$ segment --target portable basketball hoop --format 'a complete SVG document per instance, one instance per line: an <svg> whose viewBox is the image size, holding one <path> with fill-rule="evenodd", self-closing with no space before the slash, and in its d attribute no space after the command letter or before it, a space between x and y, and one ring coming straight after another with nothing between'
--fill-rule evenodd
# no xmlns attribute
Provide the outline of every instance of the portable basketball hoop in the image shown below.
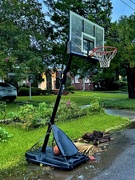
<svg viewBox="0 0 135 180"><path fill-rule="evenodd" d="M72 170L76 167L80 165L89 161L89 157L79 152L78 148L75 145L69 137L59 128L54 124L55 122L55 118L56 114L60 101L62 93L64 89L64 84L66 83L67 75L70 69L70 65L72 60L72 55L69 55L67 65L63 73L63 77L62 77L58 93L54 106L53 110L52 115L49 122L48 121L48 126L47 130L42 147L32 149L34 148L37 143L29 150L25 153L26 160L29 162L34 163L41 164L53 167L58 169L65 170ZM52 132L53 136L53 138L58 148L60 153L56 154L52 146L47 146L51 132Z"/></svg>
<svg viewBox="0 0 135 180"><path fill-rule="evenodd" d="M99 60L100 66L100 68L105 68L110 67L110 63L112 59L113 59L117 52L117 48L116 47L108 46L105 46L101 47L97 47L95 48L91 51L89 51L89 56L91 57L95 57Z"/></svg>

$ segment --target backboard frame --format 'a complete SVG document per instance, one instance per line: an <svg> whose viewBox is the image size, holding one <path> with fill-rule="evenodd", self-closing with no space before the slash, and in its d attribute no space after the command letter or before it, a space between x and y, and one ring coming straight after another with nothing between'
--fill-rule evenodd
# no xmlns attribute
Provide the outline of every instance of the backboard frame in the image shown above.
<svg viewBox="0 0 135 180"><path fill-rule="evenodd" d="M77 14L72 11L69 11L69 35L67 47L67 54L71 54L79 56L87 57L89 53L89 51L94 49L96 47L100 46L104 46L104 28L93 22Z"/></svg>

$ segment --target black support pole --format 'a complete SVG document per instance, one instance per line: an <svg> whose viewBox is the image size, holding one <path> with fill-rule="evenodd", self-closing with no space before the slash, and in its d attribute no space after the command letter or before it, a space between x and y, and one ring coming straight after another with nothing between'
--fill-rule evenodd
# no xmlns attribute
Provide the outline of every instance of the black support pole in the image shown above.
<svg viewBox="0 0 135 180"><path fill-rule="evenodd" d="M63 87L66 82L67 77L67 73L70 69L70 65L72 60L72 55L70 54L68 58L68 62L66 67L63 73L63 77L61 81L61 84L60 85L58 94L56 100L53 110L52 115L50 121L48 125L48 127L45 138L42 148L42 152L45 152L46 148L49 138L51 130L51 125L55 124L54 123L54 121L56 114L59 104L63 90Z"/></svg>

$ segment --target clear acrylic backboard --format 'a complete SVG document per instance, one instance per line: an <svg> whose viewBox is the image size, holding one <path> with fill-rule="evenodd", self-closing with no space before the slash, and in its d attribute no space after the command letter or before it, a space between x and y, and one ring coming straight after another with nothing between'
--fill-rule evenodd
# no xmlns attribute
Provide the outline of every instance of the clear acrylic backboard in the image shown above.
<svg viewBox="0 0 135 180"><path fill-rule="evenodd" d="M69 11L69 37L67 53L70 54L72 54L80 56L88 56L89 52L90 51L99 46L104 46L104 28L93 22L71 11Z"/></svg>

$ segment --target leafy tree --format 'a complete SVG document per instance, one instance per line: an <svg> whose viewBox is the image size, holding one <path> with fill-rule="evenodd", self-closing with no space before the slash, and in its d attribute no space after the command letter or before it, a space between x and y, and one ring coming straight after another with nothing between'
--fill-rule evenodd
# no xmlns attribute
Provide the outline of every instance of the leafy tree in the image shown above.
<svg viewBox="0 0 135 180"><path fill-rule="evenodd" d="M0 10L1 14L0 19L0 39L1 43L0 50L0 63L1 67L0 74L4 78L8 72L12 72L16 73L17 80L27 78L29 73L34 73L36 74L40 72L44 72L46 68L46 62L50 55L48 50L50 45L47 41L48 33L50 28L48 24L45 20L45 17L42 11L42 4L38 3L38 1L34 0L29 0L25 1L19 0L0 0ZM10 67L6 64L10 62L10 66ZM6 59L10 59L7 63ZM12 58L12 64L11 62Z"/></svg>
<svg viewBox="0 0 135 180"><path fill-rule="evenodd" d="M111 43L118 48L118 52L116 56L112 61L111 64L114 71L117 71L117 74L120 74L124 76L127 76L128 88L128 97L134 99L135 97L135 82L133 77L135 76L135 52L134 54L135 46L135 30L134 26L135 20L135 16L133 15L132 15L128 17L126 16L122 16L119 20L119 21L114 23L111 28L110 31L110 38L112 34L112 39L109 38L108 42Z"/></svg>
<svg viewBox="0 0 135 180"><path fill-rule="evenodd" d="M102 73L101 72L102 78L102 80L100 76L96 76L96 82L105 82L105 85L108 80L107 76L111 78L109 79L112 79L112 83L113 85L113 81L118 81L118 76L121 75L125 77L126 76L127 76L128 88L128 97L134 99L135 97L135 82L133 76L134 78L135 68L135 56L134 52L135 46L135 28L134 30L135 16L133 15L132 15L128 17L127 16L123 16L117 21L113 23L111 23L111 25L108 30L108 33L106 37L106 44L108 45L117 47L118 51L116 55L112 61L111 62L110 68L104 69Z"/></svg>

